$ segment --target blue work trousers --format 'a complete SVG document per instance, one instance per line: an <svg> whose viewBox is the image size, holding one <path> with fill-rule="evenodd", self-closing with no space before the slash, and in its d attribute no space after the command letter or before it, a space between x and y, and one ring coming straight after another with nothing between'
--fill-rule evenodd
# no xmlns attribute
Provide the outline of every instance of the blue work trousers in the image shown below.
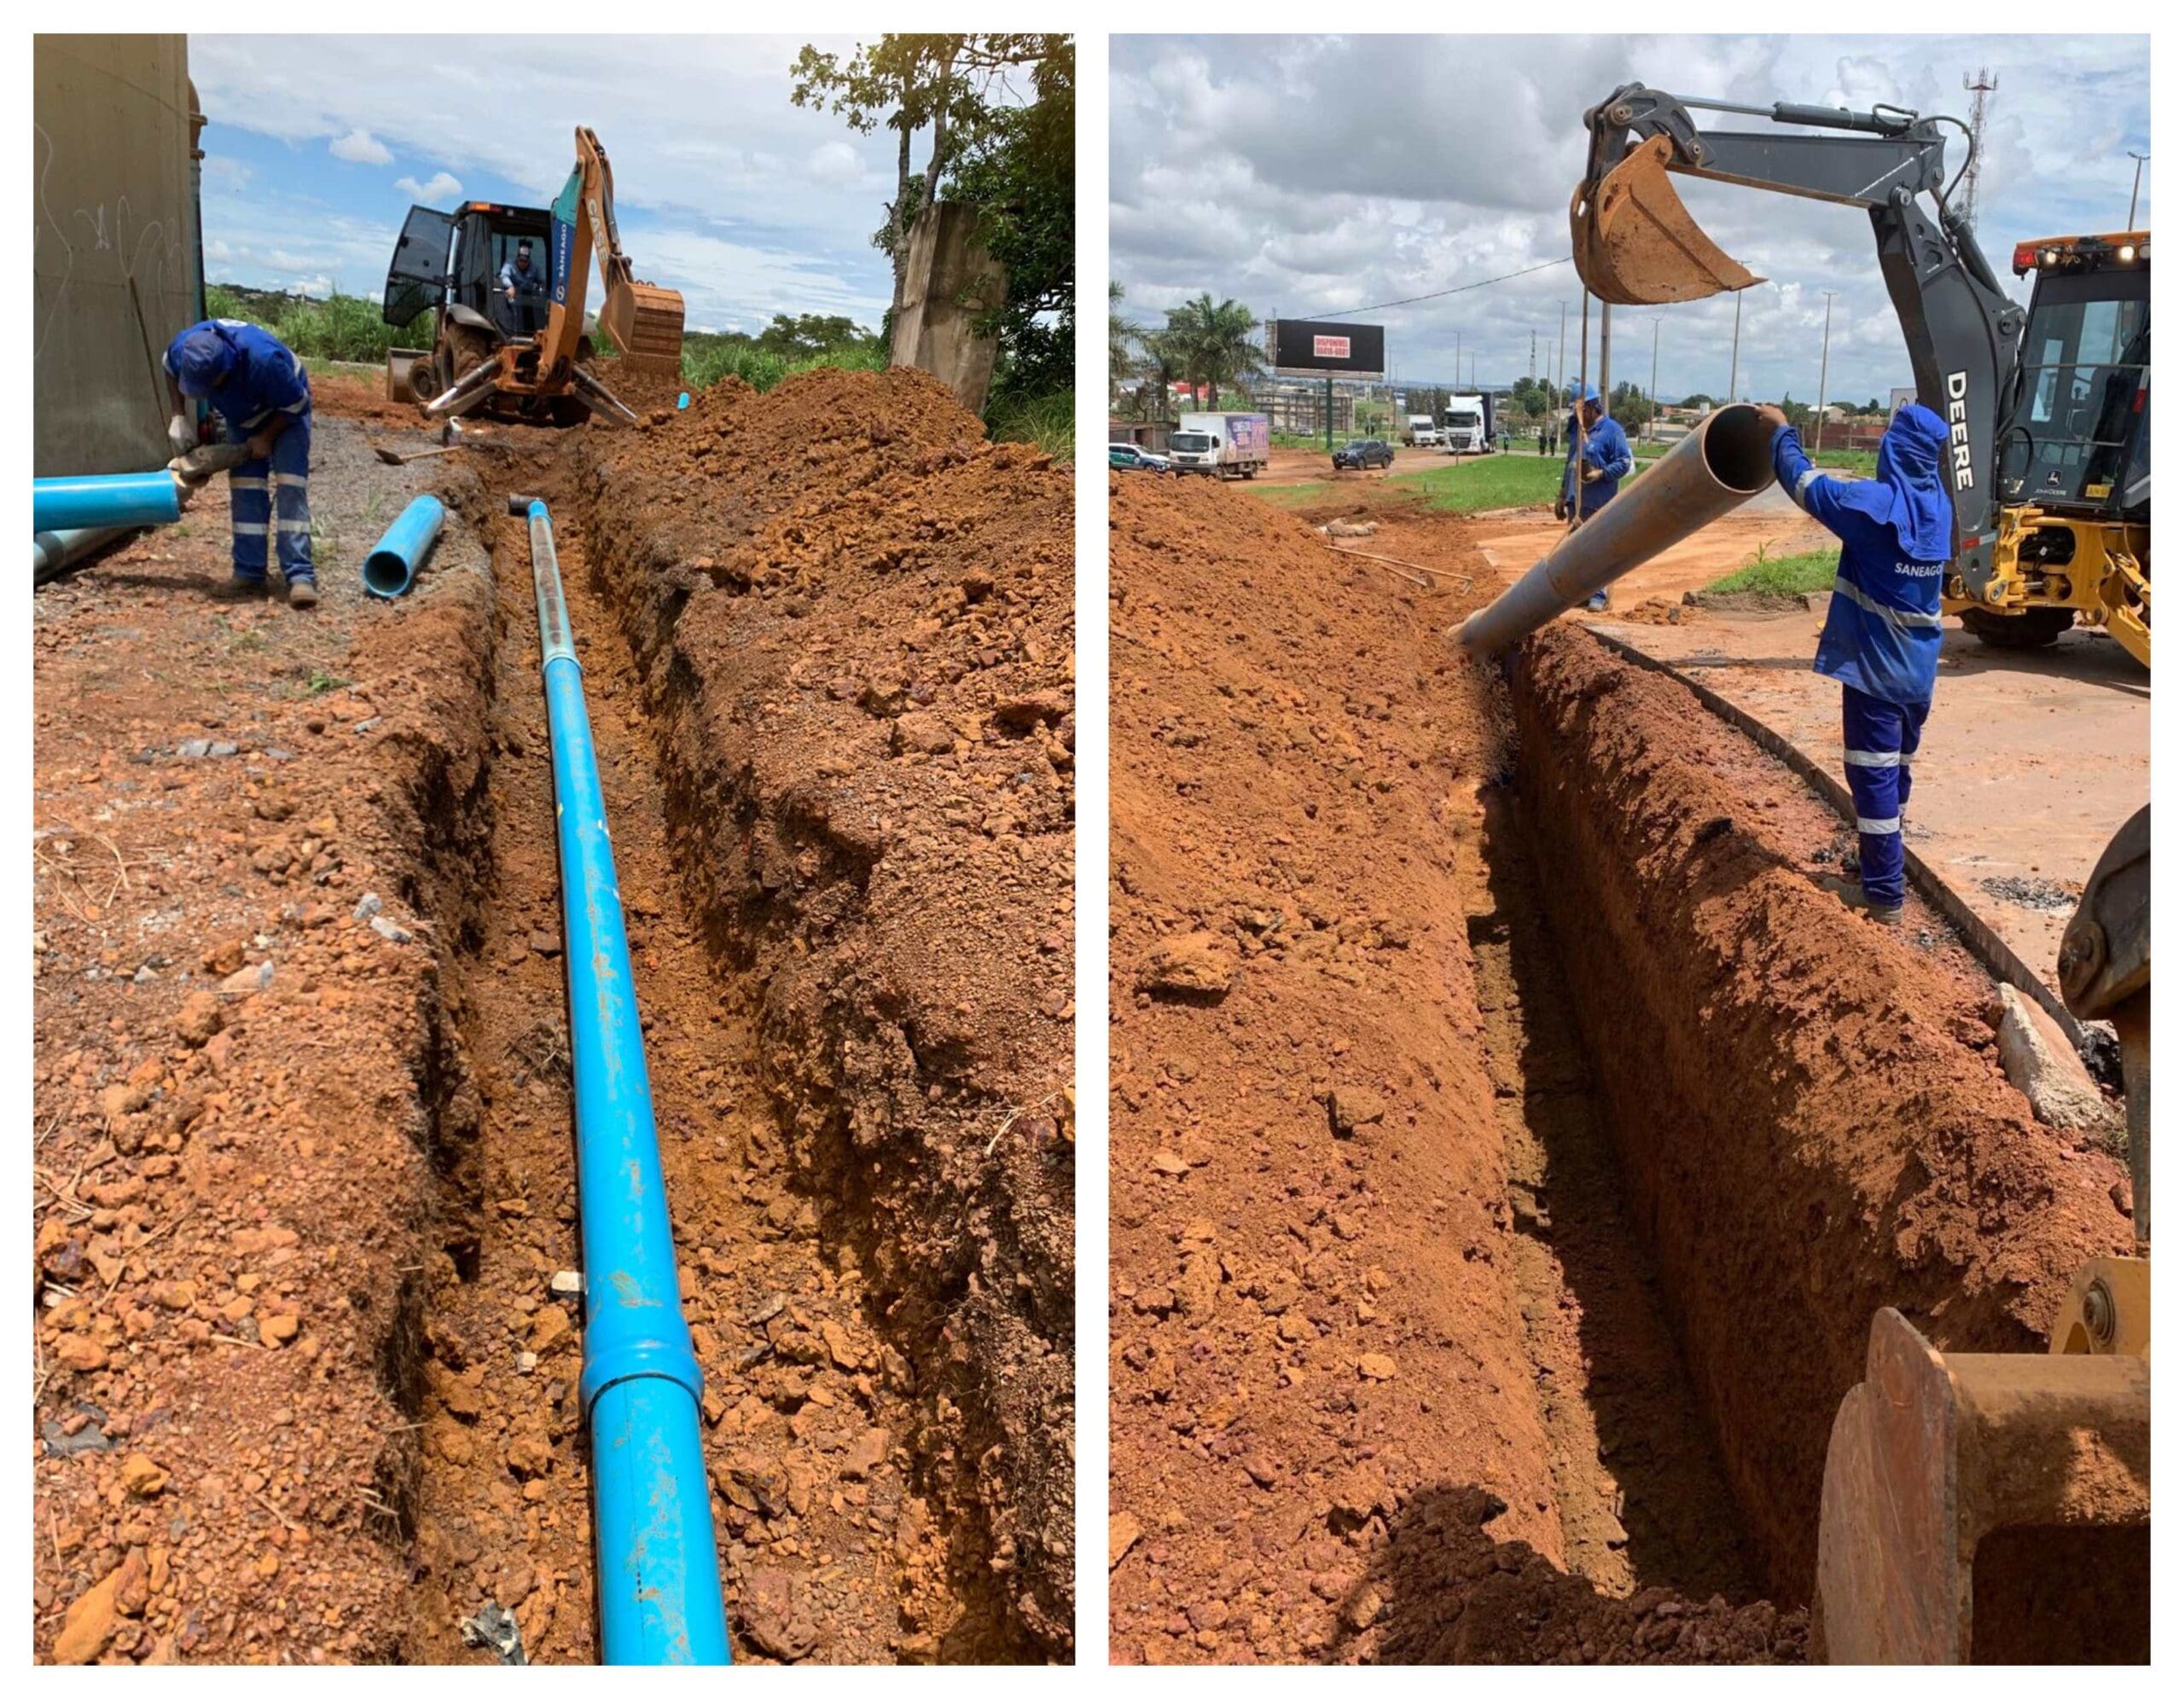
<svg viewBox="0 0 2184 1699"><path fill-rule="evenodd" d="M1846 778L1854 802L1859 837L1861 880L1869 902L1881 907L1900 907L1903 901L1903 812L1911 792L1912 763L1931 705L1927 702L1900 704L1885 700L1846 684L1843 686L1843 736Z"/></svg>
<svg viewBox="0 0 2184 1699"><path fill-rule="evenodd" d="M276 438L270 459L248 461L229 472L233 569L237 577L263 582L267 575L269 535L274 542L274 554L288 583L315 582L308 499L311 415L308 408ZM224 421L226 441L242 441L251 433Z"/></svg>

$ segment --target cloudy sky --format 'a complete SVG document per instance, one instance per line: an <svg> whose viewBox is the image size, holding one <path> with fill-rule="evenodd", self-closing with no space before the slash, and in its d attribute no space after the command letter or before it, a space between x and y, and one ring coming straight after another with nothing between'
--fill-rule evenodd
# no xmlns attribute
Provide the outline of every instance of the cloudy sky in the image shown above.
<svg viewBox="0 0 2184 1699"><path fill-rule="evenodd" d="M208 278L258 287L379 295L403 216L414 202L446 209L468 198L545 206L568 176L576 125L595 129L614 165L618 223L638 277L682 291L690 329L758 328L776 311L840 313L876 328L891 296L888 262L869 242L894 180L890 136L859 136L834 116L791 107L789 67L804 40L845 51L851 43L806 37L550 37L515 33L496 38L191 36L190 69L206 112L203 203Z"/></svg>
<svg viewBox="0 0 2184 1699"><path fill-rule="evenodd" d="M1625 81L1760 106L1778 100L1864 109L1881 102L1969 117L1963 75L1984 66L1995 73L1977 208L1981 243L2007 282L2010 247L2022 237L2121 229L2129 207L2134 151L2149 149L2149 46L2144 37L1596 37L1115 38L1112 43L1111 269L1133 322L1158 324L1160 310L1204 292L1242 301L1262 316L1341 317L1345 310L1438 291L1569 255L1567 203L1585 162L1582 113ZM1818 383L1825 291L1835 290L1828 391L1858 402L1909 381L1901 328L1882 287L1867 217L1855 209L1677 178L1685 205L1723 248L1769 280L1744 294L1739 388L1749 396L1812 397ZM1398 375L1455 380L1506 381L1527 372L1531 333L1538 333L1542 376L1550 374L1560 306L1568 304L1573 374L1578 288L1567 264L1513 281L1368 316L1385 324ZM1722 392L1728 382L1732 296L1674 306L1617 310L1612 377L1647 383L1658 326L1661 393ZM2152 165L2140 197L2140 224L2151 223Z"/></svg>

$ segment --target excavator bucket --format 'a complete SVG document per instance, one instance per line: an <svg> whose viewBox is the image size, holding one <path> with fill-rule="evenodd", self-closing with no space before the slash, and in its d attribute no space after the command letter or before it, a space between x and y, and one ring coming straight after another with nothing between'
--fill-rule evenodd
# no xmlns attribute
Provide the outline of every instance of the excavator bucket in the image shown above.
<svg viewBox="0 0 2184 1699"><path fill-rule="evenodd" d="M2145 1355L2072 1350L2061 1327L2052 1354L1940 1354L1895 1309L1880 1310L1870 1329L1866 1377L1847 1395L1835 1418L1825 1467L1813 1625L1815 1655L1833 1663L2122 1663L2146 1661L2151 1650L2150 1378Z"/></svg>
<svg viewBox="0 0 2184 1699"><path fill-rule="evenodd" d="M1596 298L1613 304L1659 304L1694 300L1726 290L1741 289L1763 281L1723 252L1698 227L1670 182L1667 165L1674 153L1669 136L1655 136L1635 148L1594 183L1581 185L1573 195L1570 212L1573 259L1585 287Z"/></svg>
<svg viewBox="0 0 2184 1699"><path fill-rule="evenodd" d="M672 377L680 373L684 316L683 299L678 292L642 282L630 281L611 288L601 304L599 322L635 374Z"/></svg>

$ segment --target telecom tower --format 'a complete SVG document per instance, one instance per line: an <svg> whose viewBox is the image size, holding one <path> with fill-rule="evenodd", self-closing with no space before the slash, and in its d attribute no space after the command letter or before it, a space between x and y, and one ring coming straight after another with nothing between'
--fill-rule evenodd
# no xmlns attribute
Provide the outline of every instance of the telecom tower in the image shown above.
<svg viewBox="0 0 2184 1699"><path fill-rule="evenodd" d="M1988 96L1998 86L1993 73L1984 65L1975 75L1965 74L1962 86L1973 96L1971 111L1969 154L1963 176L1960 206L1967 226L1976 225L1979 172L1984 157L1984 136Z"/></svg>

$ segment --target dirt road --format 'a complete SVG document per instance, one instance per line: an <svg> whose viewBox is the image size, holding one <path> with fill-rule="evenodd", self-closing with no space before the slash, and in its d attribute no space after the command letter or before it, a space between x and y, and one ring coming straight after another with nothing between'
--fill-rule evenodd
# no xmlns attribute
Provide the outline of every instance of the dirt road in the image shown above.
<svg viewBox="0 0 2184 1699"><path fill-rule="evenodd" d="M2052 648L2021 653L1985 647L1952 622L1945 633L1935 702L1916 767L1916 792L1907 824L1908 841L2032 970L2054 986L2057 949L2087 875L2117 826L2151 797L2151 677L2105 633L2073 631ZM1672 662L1748 711L1832 771L1840 770L1840 689L1810 670L1819 612L1769 616L1715 614L1678 626L1596 622L1647 653Z"/></svg>

